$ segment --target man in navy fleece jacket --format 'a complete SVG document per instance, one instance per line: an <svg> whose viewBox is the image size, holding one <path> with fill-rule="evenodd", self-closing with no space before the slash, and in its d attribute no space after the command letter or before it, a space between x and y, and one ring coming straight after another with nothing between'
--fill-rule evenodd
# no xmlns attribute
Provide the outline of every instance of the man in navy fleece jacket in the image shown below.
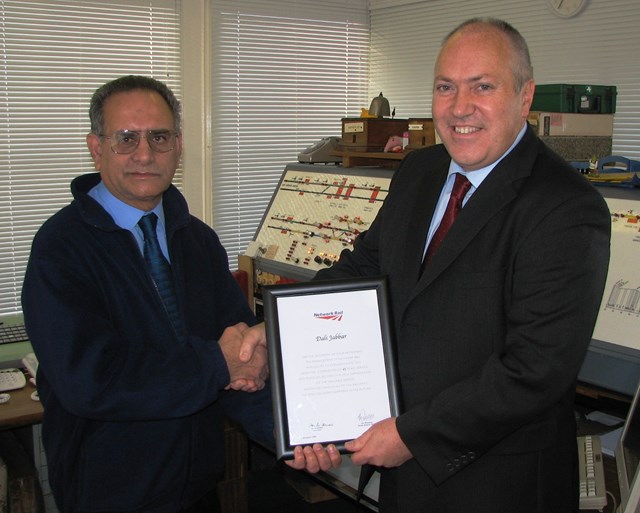
<svg viewBox="0 0 640 513"><path fill-rule="evenodd" d="M78 177L71 184L74 201L45 222L34 240L23 289L23 308L28 332L40 364L37 381L44 412L42 433L48 461L49 478L59 510L64 513L117 512L175 513L218 510L215 488L223 469L223 414L240 421L253 438L272 444L273 424L267 380L266 349L245 363L238 357L244 331L256 321L242 293L229 271L227 255L214 231L190 214L184 197L171 183L181 155L180 105L166 85L147 77L129 76L109 82L96 91L90 104L91 131L86 140L98 172ZM174 328L143 257L144 236L137 224L141 216L153 212L158 217L157 233L164 256L170 263L181 327Z"/></svg>

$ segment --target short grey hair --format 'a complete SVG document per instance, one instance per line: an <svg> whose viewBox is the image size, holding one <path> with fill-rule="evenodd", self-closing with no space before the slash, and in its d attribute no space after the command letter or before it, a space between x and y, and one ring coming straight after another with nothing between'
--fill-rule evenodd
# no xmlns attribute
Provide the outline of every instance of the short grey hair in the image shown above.
<svg viewBox="0 0 640 513"><path fill-rule="evenodd" d="M527 43L521 34L512 25L505 21L499 19L488 17L476 17L468 20L460 24L446 36L443 41L443 46L454 35L470 27L476 26L480 27L484 26L493 28L506 35L514 51L515 58L512 63L512 69L516 90L516 92L520 92L525 84L529 81L533 79L533 69Z"/></svg>
<svg viewBox="0 0 640 513"><path fill-rule="evenodd" d="M138 90L157 92L165 101L171 110L173 115L174 123L173 129L176 133L180 133L181 127L181 105L170 88L163 83L155 79L146 76L128 75L116 79L106 83L97 89L94 93L91 99L89 111L89 115L91 124L91 132L97 135L102 135L104 128L104 103L113 94Z"/></svg>

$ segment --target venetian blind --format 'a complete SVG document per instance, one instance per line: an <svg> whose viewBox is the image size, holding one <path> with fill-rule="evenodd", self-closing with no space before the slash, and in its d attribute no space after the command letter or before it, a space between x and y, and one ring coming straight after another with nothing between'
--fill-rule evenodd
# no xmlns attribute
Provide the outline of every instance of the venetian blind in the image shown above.
<svg viewBox="0 0 640 513"><path fill-rule="evenodd" d="M297 153L322 137L341 134L341 117L359 116L361 107L368 106L368 65L369 49L368 8L366 0L330 0L319 2L311 0L213 0L213 96L212 103L213 163L213 224L229 254L231 266L235 265L236 255L243 252L253 237L286 164L297 160Z"/></svg>
<svg viewBox="0 0 640 513"><path fill-rule="evenodd" d="M176 0L78 1L0 1L0 315L19 313L21 288L32 239L36 231L45 220L70 201L69 183L76 176L94 170L84 139L89 130L88 105L93 91L104 82L125 74L144 74L162 80L180 97L180 73L179 4Z"/></svg>

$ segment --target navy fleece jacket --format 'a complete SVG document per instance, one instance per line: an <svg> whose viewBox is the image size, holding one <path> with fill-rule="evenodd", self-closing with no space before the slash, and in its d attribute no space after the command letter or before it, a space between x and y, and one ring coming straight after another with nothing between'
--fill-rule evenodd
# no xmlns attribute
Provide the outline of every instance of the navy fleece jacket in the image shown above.
<svg viewBox="0 0 640 513"><path fill-rule="evenodd" d="M168 243L181 312L188 336L183 345L176 338L131 232L118 227L104 209L86 193L100 181L98 173L79 176L72 183L73 202L45 222L35 237L24 282L22 300L27 330L40 363L37 384L44 409L43 439L48 460L49 477L59 509L65 512L135 512L170 513L189 505L213 487L223 468L223 413L241 422L252 437L273 445L273 422L268 388L256 394L224 391L230 376L217 341L225 328L241 321L251 324L256 322L244 296L229 271L227 255L214 231L189 213L185 200L173 185L163 195Z"/></svg>

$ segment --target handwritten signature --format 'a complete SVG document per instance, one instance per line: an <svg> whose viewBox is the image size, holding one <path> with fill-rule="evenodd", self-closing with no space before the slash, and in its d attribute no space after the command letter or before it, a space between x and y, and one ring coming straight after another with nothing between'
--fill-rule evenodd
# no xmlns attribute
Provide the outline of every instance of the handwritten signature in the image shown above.
<svg viewBox="0 0 640 513"><path fill-rule="evenodd" d="M316 432L322 431L324 428L333 427L333 424L329 423L319 422L314 422L316 423L311 423L309 426L310 430Z"/></svg>
<svg viewBox="0 0 640 513"><path fill-rule="evenodd" d="M358 414L357 416L358 426L368 426L372 425L375 418L375 414L365 412L367 411L365 410L361 410Z"/></svg>

